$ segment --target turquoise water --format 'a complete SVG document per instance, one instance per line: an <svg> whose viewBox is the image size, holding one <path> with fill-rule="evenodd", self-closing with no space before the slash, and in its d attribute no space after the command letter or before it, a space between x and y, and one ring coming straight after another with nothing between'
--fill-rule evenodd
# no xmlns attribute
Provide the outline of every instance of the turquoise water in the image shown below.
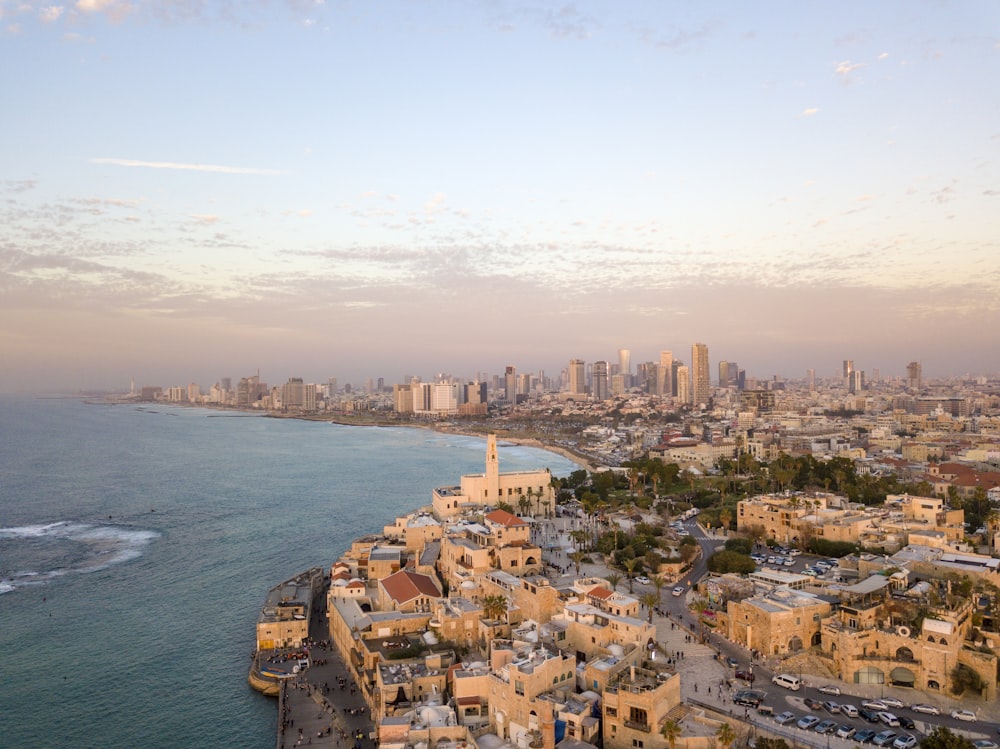
<svg viewBox="0 0 1000 749"><path fill-rule="evenodd" d="M362 428L162 406L94 405L73 399L0 399L0 744L12 747L273 747L276 703L247 687L246 676L257 613L268 587L311 566L328 566L354 537L378 530L398 514L429 503L432 487L456 483L460 474L484 471L485 441L415 429ZM548 467L560 477L577 467L560 456L531 448L500 446L501 471Z"/></svg>

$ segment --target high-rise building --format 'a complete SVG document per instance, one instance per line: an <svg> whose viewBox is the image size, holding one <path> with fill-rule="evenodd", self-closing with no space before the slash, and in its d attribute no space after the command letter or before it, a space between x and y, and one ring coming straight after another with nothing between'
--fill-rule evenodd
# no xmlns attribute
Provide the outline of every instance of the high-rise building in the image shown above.
<svg viewBox="0 0 1000 749"><path fill-rule="evenodd" d="M660 352L660 359L657 374L657 379L656 394L666 397L669 397L676 394L676 382L673 376L673 358L672 351L666 350Z"/></svg>
<svg viewBox="0 0 1000 749"><path fill-rule="evenodd" d="M618 374L623 375L625 387L631 387L631 381L630 350L622 348L618 350L619 364Z"/></svg>
<svg viewBox="0 0 1000 749"><path fill-rule="evenodd" d="M609 395L609 365L607 361L595 361L593 367L593 373L592 392L594 401L603 401L608 399Z"/></svg>
<svg viewBox="0 0 1000 749"><path fill-rule="evenodd" d="M912 361L906 367L907 371L908 387L915 390L922 388L922 366L920 362Z"/></svg>
<svg viewBox="0 0 1000 749"><path fill-rule="evenodd" d="M865 386L864 374L864 370L853 370L850 379L848 389L849 393L854 394L862 392Z"/></svg>
<svg viewBox="0 0 1000 749"><path fill-rule="evenodd" d="M505 378L504 382L505 400L512 405L516 403L516 368L513 364L505 367Z"/></svg>
<svg viewBox="0 0 1000 749"><path fill-rule="evenodd" d="M569 363L569 368L568 372L569 378L568 392L573 395L582 395L586 393L585 374L585 362L581 359L572 359Z"/></svg>
<svg viewBox="0 0 1000 749"><path fill-rule="evenodd" d="M737 385L739 370L738 364L733 362L720 361L718 369L719 371L719 387L733 387Z"/></svg>
<svg viewBox="0 0 1000 749"><path fill-rule="evenodd" d="M687 403L691 403L691 389L689 379L689 367L678 363L675 368L675 373L674 382L676 386L676 397L682 402Z"/></svg>
<svg viewBox="0 0 1000 749"><path fill-rule="evenodd" d="M696 343L692 345L691 370L691 401L694 405L707 404L711 397L710 374L707 344Z"/></svg>
<svg viewBox="0 0 1000 749"><path fill-rule="evenodd" d="M845 385L850 388L854 370L854 364L853 360L843 360L843 378Z"/></svg>
<svg viewBox="0 0 1000 749"><path fill-rule="evenodd" d="M806 370L806 384L809 391L815 391L815 368L811 368Z"/></svg>

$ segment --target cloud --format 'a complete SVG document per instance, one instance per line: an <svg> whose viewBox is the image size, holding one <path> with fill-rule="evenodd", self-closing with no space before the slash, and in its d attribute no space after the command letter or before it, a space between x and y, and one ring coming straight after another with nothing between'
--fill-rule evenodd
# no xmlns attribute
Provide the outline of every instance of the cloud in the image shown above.
<svg viewBox="0 0 1000 749"><path fill-rule="evenodd" d="M812 108L807 108L802 111L799 116L802 117L807 117L812 116L816 114L820 111L818 107L810 107Z"/></svg>
<svg viewBox="0 0 1000 749"><path fill-rule="evenodd" d="M888 58L889 57L889 53L887 52L883 52L879 54L877 59L880 60L884 60Z"/></svg>
<svg viewBox="0 0 1000 749"><path fill-rule="evenodd" d="M191 218L192 218L200 225L206 226L214 224L220 220L219 216L212 214L192 214Z"/></svg>
<svg viewBox="0 0 1000 749"><path fill-rule="evenodd" d="M432 214L439 212L445 209L446 197L445 193L437 192L433 196L424 206L427 213Z"/></svg>
<svg viewBox="0 0 1000 749"><path fill-rule="evenodd" d="M120 166L191 171L197 171L234 174L269 175L271 176L287 174L287 171L249 167L238 167L203 164L192 164L169 162L158 162L113 158L92 158L89 162L99 164L108 164Z"/></svg>
<svg viewBox="0 0 1000 749"><path fill-rule="evenodd" d="M853 78L852 74L856 71L864 67L864 63L856 63L849 61L843 61L836 64L835 72L845 84L853 82Z"/></svg>
<svg viewBox="0 0 1000 749"><path fill-rule="evenodd" d="M44 23L52 23L58 21L65 9L63 6L54 6L45 7L40 9L39 14L40 20Z"/></svg>

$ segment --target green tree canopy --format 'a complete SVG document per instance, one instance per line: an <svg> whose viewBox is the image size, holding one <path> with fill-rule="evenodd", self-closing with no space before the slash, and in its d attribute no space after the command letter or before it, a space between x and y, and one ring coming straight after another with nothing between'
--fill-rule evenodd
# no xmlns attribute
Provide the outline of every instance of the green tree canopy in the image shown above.
<svg viewBox="0 0 1000 749"><path fill-rule="evenodd" d="M756 570L756 564L749 556L732 551L722 551L713 555L708 559L707 564L709 570L720 574L731 573L748 574Z"/></svg>

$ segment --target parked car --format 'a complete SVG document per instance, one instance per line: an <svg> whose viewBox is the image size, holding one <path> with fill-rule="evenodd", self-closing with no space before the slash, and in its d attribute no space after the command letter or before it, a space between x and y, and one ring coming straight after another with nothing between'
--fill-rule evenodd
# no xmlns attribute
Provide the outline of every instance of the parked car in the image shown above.
<svg viewBox="0 0 1000 749"><path fill-rule="evenodd" d="M775 722L780 725L784 725L793 721L796 720L796 715L790 711L786 711L781 713L775 717Z"/></svg>
<svg viewBox="0 0 1000 749"><path fill-rule="evenodd" d="M911 734L897 736L892 745L893 749L912 749L917 745L917 740L915 736Z"/></svg>
<svg viewBox="0 0 1000 749"><path fill-rule="evenodd" d="M862 703L862 707L876 712L883 711L888 709L886 704L878 700L869 700Z"/></svg>
<svg viewBox="0 0 1000 749"><path fill-rule="evenodd" d="M998 749L998 744L990 739L985 739L973 741L973 745L978 749Z"/></svg>
<svg viewBox="0 0 1000 749"><path fill-rule="evenodd" d="M859 744L870 743L877 733L875 730L869 729L863 729L856 732L854 736L854 741Z"/></svg>
<svg viewBox="0 0 1000 749"><path fill-rule="evenodd" d="M645 576L641 575L635 578L636 582L643 584L649 584L650 582L649 578Z"/></svg>
<svg viewBox="0 0 1000 749"><path fill-rule="evenodd" d="M977 722L977 715L971 711L963 709L958 709L951 711L950 716L954 719L970 722Z"/></svg>
<svg viewBox="0 0 1000 749"><path fill-rule="evenodd" d="M836 730L837 726L836 722L832 720L825 720L814 726L814 731L821 734L826 734L831 733Z"/></svg>
<svg viewBox="0 0 1000 749"><path fill-rule="evenodd" d="M677 586L672 589L672 596L682 596L685 592L685 586Z"/></svg>
<svg viewBox="0 0 1000 749"><path fill-rule="evenodd" d="M818 710L822 708L822 702L810 697L804 699L805 705L811 709Z"/></svg>
<svg viewBox="0 0 1000 749"><path fill-rule="evenodd" d="M879 700L889 708L901 709L905 706L902 701L894 697L883 697Z"/></svg>
<svg viewBox="0 0 1000 749"><path fill-rule="evenodd" d="M745 670L736 671L735 678L752 683L755 679L755 675L751 671Z"/></svg>
<svg viewBox="0 0 1000 749"><path fill-rule="evenodd" d="M933 705L920 703L921 704L915 704L910 707L910 710L920 713L931 715L940 715L941 711L938 707Z"/></svg>
<svg viewBox="0 0 1000 749"><path fill-rule="evenodd" d="M802 717L796 724L799 728L808 730L820 722L819 718L815 716L810 714Z"/></svg>
<svg viewBox="0 0 1000 749"><path fill-rule="evenodd" d="M897 736L895 732L888 730L879 733L872 739L872 743L876 746L882 747L890 745L894 741Z"/></svg>
<svg viewBox="0 0 1000 749"><path fill-rule="evenodd" d="M747 690L738 690L734 695L733 700L734 704L753 707L757 708L766 696L765 692L758 690Z"/></svg>
<svg viewBox="0 0 1000 749"><path fill-rule="evenodd" d="M841 712L840 704L832 701L827 701L822 703L822 707L827 711L832 714L837 714Z"/></svg>
<svg viewBox="0 0 1000 749"><path fill-rule="evenodd" d="M915 730L915 724L913 720L908 717L904 716L897 716L901 727L910 730Z"/></svg>
<svg viewBox="0 0 1000 749"><path fill-rule="evenodd" d="M865 708L859 709L859 714L861 718L870 723L878 723L880 719L877 711L875 711Z"/></svg>
<svg viewBox="0 0 1000 749"><path fill-rule="evenodd" d="M898 717L892 713L887 711L880 711L878 714L879 719L885 724L890 727L900 727L900 722Z"/></svg>
<svg viewBox="0 0 1000 749"><path fill-rule="evenodd" d="M835 733L838 738L848 739L855 735L856 730L853 725L847 724L843 724L837 728Z"/></svg>
<svg viewBox="0 0 1000 749"><path fill-rule="evenodd" d="M859 717L859 711L857 707L851 704L841 703L841 713L851 718L855 718Z"/></svg>
<svg viewBox="0 0 1000 749"><path fill-rule="evenodd" d="M818 688L818 691L822 693L835 696L839 696L841 694L841 690L838 686L831 684L826 684L828 685L823 685Z"/></svg>

